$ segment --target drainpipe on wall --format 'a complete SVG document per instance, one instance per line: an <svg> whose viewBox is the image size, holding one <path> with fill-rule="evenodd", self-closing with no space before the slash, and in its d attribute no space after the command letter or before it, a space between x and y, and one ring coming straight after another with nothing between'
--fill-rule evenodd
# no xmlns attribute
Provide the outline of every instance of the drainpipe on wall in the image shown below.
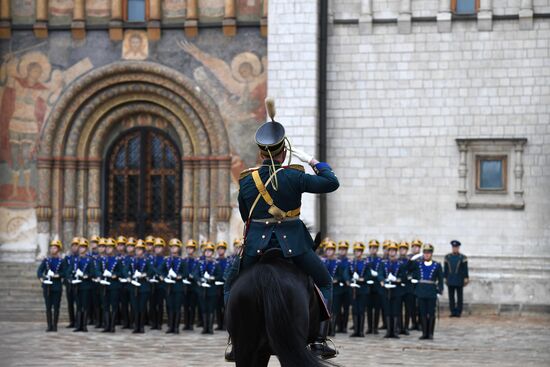
<svg viewBox="0 0 550 367"><path fill-rule="evenodd" d="M327 46L328 12L328 0L319 0L319 37L318 60L319 64L318 71L318 101L319 115L318 126L318 137L319 141L318 152L319 159L322 163L327 161L327 136L326 132L327 128ZM319 229L323 239L327 233L327 199L326 194L320 194L319 211L320 215L319 220Z"/></svg>

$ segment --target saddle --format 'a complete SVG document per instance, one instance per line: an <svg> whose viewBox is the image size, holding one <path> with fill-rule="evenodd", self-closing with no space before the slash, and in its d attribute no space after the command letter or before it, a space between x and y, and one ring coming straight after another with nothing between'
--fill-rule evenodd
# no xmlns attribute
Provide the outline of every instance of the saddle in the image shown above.
<svg viewBox="0 0 550 367"><path fill-rule="evenodd" d="M321 292L318 287L314 284L313 280L308 275L308 286L313 287L315 296L318 302L320 311L320 321L325 321L330 319L331 315L325 303ZM276 259L284 261L288 263L293 263L289 258L285 258L283 254L282 249L278 248L270 248L263 253L259 259L259 263L267 264L272 262Z"/></svg>

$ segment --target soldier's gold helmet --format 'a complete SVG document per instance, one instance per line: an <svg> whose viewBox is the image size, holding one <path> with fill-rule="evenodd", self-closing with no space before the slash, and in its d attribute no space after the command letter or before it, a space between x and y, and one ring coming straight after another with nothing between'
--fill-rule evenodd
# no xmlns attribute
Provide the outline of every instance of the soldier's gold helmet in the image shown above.
<svg viewBox="0 0 550 367"><path fill-rule="evenodd" d="M101 246L106 246L107 242L107 239L102 237L102 239L101 237L98 241L98 245Z"/></svg>
<svg viewBox="0 0 550 367"><path fill-rule="evenodd" d="M80 237L73 237L73 239L71 241L71 245L79 245L80 241Z"/></svg>
<svg viewBox="0 0 550 367"><path fill-rule="evenodd" d="M374 239L371 239L369 242L369 247L374 247L379 248L380 244L378 240Z"/></svg>
<svg viewBox="0 0 550 367"><path fill-rule="evenodd" d="M210 250L214 251L215 247L213 243L210 241L205 241L201 246L201 250L204 252L208 250Z"/></svg>
<svg viewBox="0 0 550 367"><path fill-rule="evenodd" d="M112 238L107 238L106 242L106 246L110 246L114 247L116 245L116 241Z"/></svg>
<svg viewBox="0 0 550 367"><path fill-rule="evenodd" d="M155 238L154 238L153 242L152 242L154 246L158 246L165 247L166 245L166 243L164 239L159 237ZM172 241L173 240L177 238L175 238L174 238L170 240L170 244ZM181 246L181 240L180 242L180 248ZM179 239L178 240L179 242Z"/></svg>
<svg viewBox="0 0 550 367"><path fill-rule="evenodd" d="M228 246L227 242L222 240L223 241L218 241L218 243L216 245L216 250L220 248L222 248L227 249L228 247Z"/></svg>
<svg viewBox="0 0 550 367"><path fill-rule="evenodd" d="M63 246L61 240L58 239L54 240L50 241L50 242L49 246L51 247L53 246L57 246L60 250Z"/></svg>
<svg viewBox="0 0 550 367"><path fill-rule="evenodd" d="M79 246L87 247L89 246L89 242L86 238L82 237L79 242Z"/></svg>
<svg viewBox="0 0 550 367"><path fill-rule="evenodd" d="M94 242L99 243L100 239L101 238L97 235L94 235L90 237L90 242Z"/></svg>
<svg viewBox="0 0 550 367"><path fill-rule="evenodd" d="M154 244L155 240L155 237L151 235L147 235L149 236L146 236L145 241L146 244Z"/></svg>
<svg viewBox="0 0 550 367"><path fill-rule="evenodd" d="M196 240L193 239L189 239L186 243L186 248L195 248L196 250L197 246L198 248Z"/></svg>
<svg viewBox="0 0 550 367"><path fill-rule="evenodd" d="M126 245L127 241L127 238L124 236L118 236L116 240L116 243L117 245L120 244Z"/></svg>
<svg viewBox="0 0 550 367"><path fill-rule="evenodd" d="M145 243L145 241L141 239L138 239L135 244L135 248L137 249L140 248L144 249L146 248ZM129 241L127 245L130 245L130 241Z"/></svg>
<svg viewBox="0 0 550 367"><path fill-rule="evenodd" d="M409 243L405 241L401 241L398 246L400 249L403 248L409 249Z"/></svg>
<svg viewBox="0 0 550 367"><path fill-rule="evenodd" d="M239 247L242 246L242 240L239 238L235 238L233 242L233 246L235 247Z"/></svg>
<svg viewBox="0 0 550 367"><path fill-rule="evenodd" d="M346 251L349 247L349 242L347 240L343 240L338 243L338 250L342 249L346 249Z"/></svg>
<svg viewBox="0 0 550 367"><path fill-rule="evenodd" d="M434 251L434 246L431 244L427 243L423 245L423 252L430 252L430 253Z"/></svg>
<svg viewBox="0 0 550 367"><path fill-rule="evenodd" d="M353 251L364 251L365 247L365 245L364 243L360 241L355 241L353 245Z"/></svg>
<svg viewBox="0 0 550 367"><path fill-rule="evenodd" d="M324 250L332 249L335 250L336 248L336 243L334 241L330 240L329 240L325 243L324 248Z"/></svg>
<svg viewBox="0 0 550 367"><path fill-rule="evenodd" d="M390 240L384 240L382 244L382 248L385 249L389 248L387 247L393 242Z"/></svg>
<svg viewBox="0 0 550 367"><path fill-rule="evenodd" d="M387 250L391 250L392 249L397 250L398 248L397 244L393 241L390 241L388 245L387 246Z"/></svg>
<svg viewBox="0 0 550 367"><path fill-rule="evenodd" d="M170 238L169 245L171 247L176 246L181 248L183 245L181 240L177 238L172 238L171 240Z"/></svg>
<svg viewBox="0 0 550 367"><path fill-rule="evenodd" d="M420 239L414 239L412 242L412 246L415 246L422 247L423 243Z"/></svg>
<svg viewBox="0 0 550 367"><path fill-rule="evenodd" d="M129 246L136 246L137 242L136 244L136 239L133 237L129 237L127 240L126 244L127 248Z"/></svg>

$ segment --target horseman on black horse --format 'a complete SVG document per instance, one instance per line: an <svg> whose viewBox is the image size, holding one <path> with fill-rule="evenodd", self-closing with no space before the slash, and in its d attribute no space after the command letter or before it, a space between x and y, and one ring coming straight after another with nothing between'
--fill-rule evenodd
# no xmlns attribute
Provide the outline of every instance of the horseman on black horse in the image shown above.
<svg viewBox="0 0 550 367"><path fill-rule="evenodd" d="M327 345L328 319L332 295L332 278L315 251L315 243L300 217L302 193L330 193L339 187L339 181L327 163L317 161L313 156L291 147L282 124L274 120L275 112L273 101L268 99L266 105L271 120L261 125L256 133L256 140L263 162L261 166L245 170L241 173L238 199L241 216L245 223L244 244L239 257L228 270L225 285L227 324L234 349L225 354L228 361L236 361L238 366L256 366L267 365L270 355L275 353L283 366L321 366L326 364L316 357L327 359L336 356L336 350ZM293 155L311 166L317 175L306 174L302 165L283 165L285 158Z"/></svg>

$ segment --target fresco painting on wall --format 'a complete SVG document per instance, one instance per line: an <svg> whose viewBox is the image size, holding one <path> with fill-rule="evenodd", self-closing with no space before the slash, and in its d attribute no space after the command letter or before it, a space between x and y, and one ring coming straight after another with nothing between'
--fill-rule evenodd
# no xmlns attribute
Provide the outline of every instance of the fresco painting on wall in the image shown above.
<svg viewBox="0 0 550 367"><path fill-rule="evenodd" d="M93 1L86 1L86 19L87 23L94 24L107 24L110 19L110 12L111 0L95 0Z"/></svg>
<svg viewBox="0 0 550 367"><path fill-rule="evenodd" d="M190 55L202 65L193 71L194 80L216 101L232 142L251 141L259 122L265 120L265 112L264 101L266 96L267 76L267 60L265 56L260 59L257 55L251 52L242 52L233 57L230 63L206 53L193 44L185 40L179 40L178 44L181 49ZM232 173L234 180L238 180L239 173L248 166L255 164L257 160L256 149L248 149L253 145L247 144L232 144ZM216 80L221 84L221 88L213 81Z"/></svg>
<svg viewBox="0 0 550 367"><path fill-rule="evenodd" d="M261 17L261 14L263 2L262 0L237 0L236 8L237 12L236 16L238 20L245 21L259 21Z"/></svg>
<svg viewBox="0 0 550 367"><path fill-rule="evenodd" d="M164 0L162 3L163 22L168 23L180 22L185 20L186 12L186 0Z"/></svg>
<svg viewBox="0 0 550 367"><path fill-rule="evenodd" d="M224 14L224 0L200 0L198 9L199 13L199 20L205 23L222 21Z"/></svg>
<svg viewBox="0 0 550 367"><path fill-rule="evenodd" d="M33 24L34 20L35 9L34 0L11 0L12 18L12 22L15 24Z"/></svg>
<svg viewBox="0 0 550 367"><path fill-rule="evenodd" d="M49 16L48 23L54 25L70 25L72 20L72 16L74 5L74 1L60 0L49 0Z"/></svg>
<svg viewBox="0 0 550 367"><path fill-rule="evenodd" d="M61 93L63 87L80 75L93 67L87 57L66 70L53 69L47 56L39 51L22 51L5 54L0 68L0 206L16 208L29 208L35 206L36 198L36 155L41 130L49 112Z"/></svg>
<svg viewBox="0 0 550 367"><path fill-rule="evenodd" d="M145 60L148 56L148 42L147 35L145 31L140 31L133 30L125 32L124 39L122 47L122 58L128 60Z"/></svg>

